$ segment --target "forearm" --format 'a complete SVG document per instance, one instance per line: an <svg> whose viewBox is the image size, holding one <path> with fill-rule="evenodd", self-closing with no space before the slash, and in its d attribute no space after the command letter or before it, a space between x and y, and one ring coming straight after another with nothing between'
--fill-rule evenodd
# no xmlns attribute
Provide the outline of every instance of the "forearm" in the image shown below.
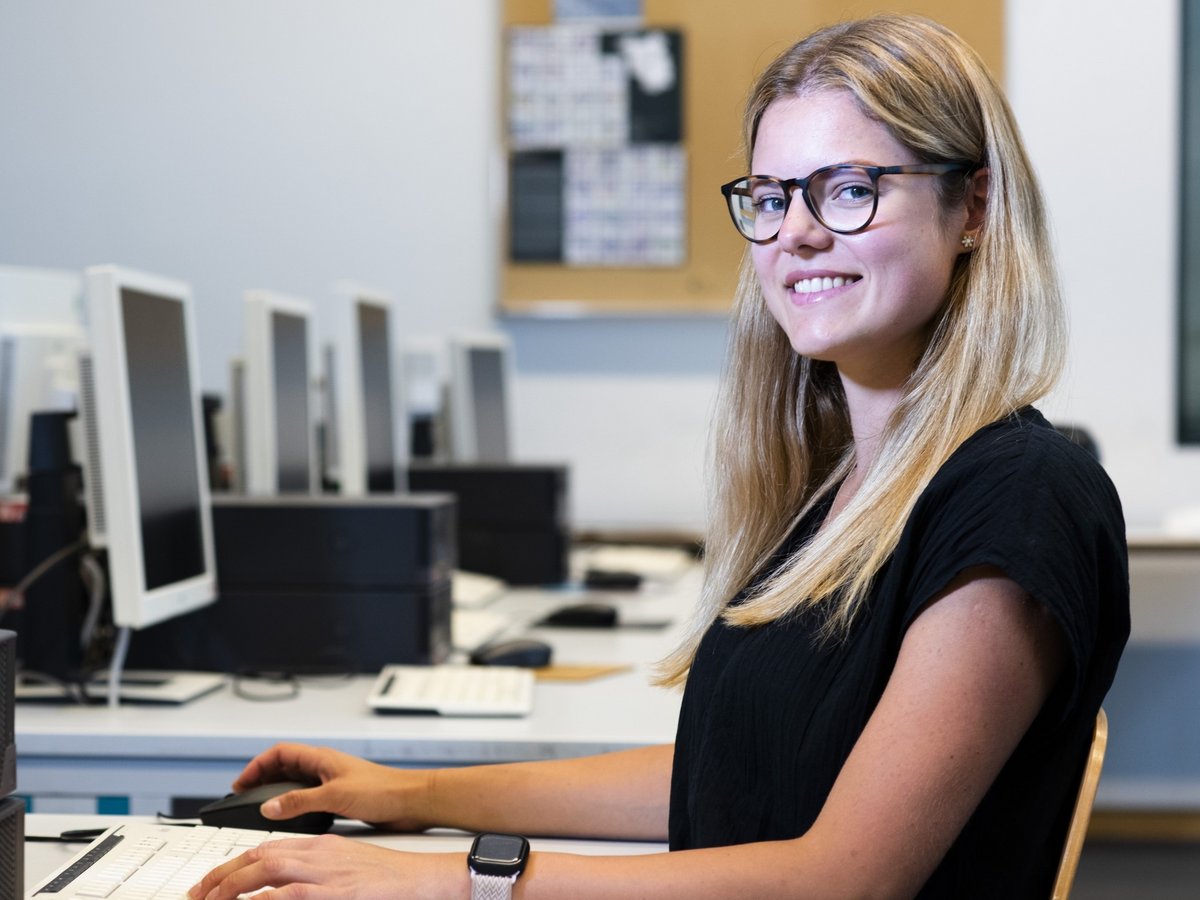
<svg viewBox="0 0 1200 900"><path fill-rule="evenodd" d="M853 847L843 847L844 854L807 837L794 840L767 842L667 853L606 857L532 852L526 872L517 880L514 896L519 900L626 900L638 897L652 897L656 900L746 897L763 897L832 900L843 898L911 898L922 884L901 866L889 872L857 863Z"/></svg>
<svg viewBox="0 0 1200 900"><path fill-rule="evenodd" d="M554 835L657 840L665 840L673 746L663 745L575 759L439 770L430 773L427 816L431 824L477 831L488 830L549 836Z"/></svg>

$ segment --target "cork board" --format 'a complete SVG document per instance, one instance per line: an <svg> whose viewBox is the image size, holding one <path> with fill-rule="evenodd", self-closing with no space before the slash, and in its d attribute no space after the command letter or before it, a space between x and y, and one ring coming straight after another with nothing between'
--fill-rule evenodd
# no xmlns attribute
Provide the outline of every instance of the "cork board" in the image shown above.
<svg viewBox="0 0 1200 900"><path fill-rule="evenodd" d="M845 0L748 0L739 4L721 0L644 0L644 27L678 29L684 36L686 51L683 73L683 134L687 156L686 189L687 248L682 266L667 268L578 267L552 263L515 263L507 259L508 235L500 241L507 253L501 266L500 307L505 314L607 314L723 312L729 308L745 243L732 230L717 187L744 172L740 151L740 124L745 95L758 72L792 42L822 24L888 10L919 13L934 18L957 32L977 50L999 80L1003 77L1003 0L980 0L966 5L954 0L915 0L904 5ZM504 0L502 25L553 25L553 0Z"/></svg>

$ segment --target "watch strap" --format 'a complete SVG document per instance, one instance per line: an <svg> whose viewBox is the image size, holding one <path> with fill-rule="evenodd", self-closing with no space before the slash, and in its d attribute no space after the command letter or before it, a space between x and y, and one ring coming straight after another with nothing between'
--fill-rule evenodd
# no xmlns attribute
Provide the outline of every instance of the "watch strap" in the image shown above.
<svg viewBox="0 0 1200 900"><path fill-rule="evenodd" d="M518 875L487 875L471 871L470 875L471 885L471 900L511 900L513 888Z"/></svg>

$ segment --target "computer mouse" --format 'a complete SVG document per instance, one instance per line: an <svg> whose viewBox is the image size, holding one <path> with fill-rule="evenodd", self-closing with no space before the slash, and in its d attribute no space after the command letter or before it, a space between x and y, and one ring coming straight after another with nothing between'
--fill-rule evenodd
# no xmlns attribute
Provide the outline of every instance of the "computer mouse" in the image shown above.
<svg viewBox="0 0 1200 900"><path fill-rule="evenodd" d="M552 656L552 648L544 642L528 638L516 638L493 642L477 649L469 655L470 663L478 665L494 665L539 668L549 664Z"/></svg>
<svg viewBox="0 0 1200 900"><path fill-rule="evenodd" d="M584 585L590 588L600 588L608 590L625 590L630 591L637 590L643 582L643 576L639 573L631 571L588 568L585 572L583 581Z"/></svg>
<svg viewBox="0 0 1200 900"><path fill-rule="evenodd" d="M598 602L583 602L562 607L553 611L541 620L538 624L553 627L588 628L614 628L618 623L618 613L616 608L609 604Z"/></svg>
<svg viewBox="0 0 1200 900"><path fill-rule="evenodd" d="M274 782L256 786L238 793L232 793L201 808L198 814L203 825L242 828L258 830L295 832L309 834L320 834L329 830L334 820L334 814L326 812L310 812L288 819L266 819L260 812L261 803L288 791L312 787L312 784L297 782Z"/></svg>

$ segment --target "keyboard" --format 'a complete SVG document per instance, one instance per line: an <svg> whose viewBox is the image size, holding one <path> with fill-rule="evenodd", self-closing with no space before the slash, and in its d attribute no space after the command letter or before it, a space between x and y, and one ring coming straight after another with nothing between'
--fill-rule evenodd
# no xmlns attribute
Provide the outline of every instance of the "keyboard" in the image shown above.
<svg viewBox="0 0 1200 900"><path fill-rule="evenodd" d="M377 713L422 713L449 716L526 716L532 711L535 678L531 670L506 666L479 666L445 664L429 666L412 666L390 665L382 669L368 697L368 704Z"/></svg>
<svg viewBox="0 0 1200 900"><path fill-rule="evenodd" d="M311 835L241 829L147 823L128 823L111 828L26 895L31 900L185 900L187 891L214 867L267 840Z"/></svg>
<svg viewBox="0 0 1200 900"><path fill-rule="evenodd" d="M492 576L455 569L451 575L451 586L452 602L455 607L466 609L477 609L490 603L508 591L508 584L502 580Z"/></svg>
<svg viewBox="0 0 1200 900"><path fill-rule="evenodd" d="M511 623L510 617L489 610L455 608L451 610L451 631L452 645L455 649L470 652L490 641L507 628Z"/></svg>

